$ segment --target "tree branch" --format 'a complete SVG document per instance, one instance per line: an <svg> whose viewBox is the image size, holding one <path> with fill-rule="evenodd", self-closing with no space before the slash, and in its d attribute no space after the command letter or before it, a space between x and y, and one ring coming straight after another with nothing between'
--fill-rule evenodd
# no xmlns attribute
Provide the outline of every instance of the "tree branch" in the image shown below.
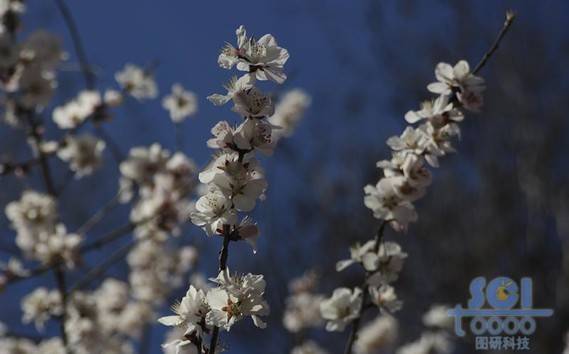
<svg viewBox="0 0 569 354"><path fill-rule="evenodd" d="M476 66L472 73L477 74L485 65L488 60L498 48L503 38L506 34L513 23L515 17L515 13L511 10L506 11L506 18L502 28L498 34L494 42L487 52L484 55L480 61Z"/></svg>
<svg viewBox="0 0 569 354"><path fill-rule="evenodd" d="M95 76L88 62L87 56L75 21L67 4L62 0L54 0L59 10L70 33L75 51L77 55L84 78L86 87L90 90L95 89Z"/></svg>

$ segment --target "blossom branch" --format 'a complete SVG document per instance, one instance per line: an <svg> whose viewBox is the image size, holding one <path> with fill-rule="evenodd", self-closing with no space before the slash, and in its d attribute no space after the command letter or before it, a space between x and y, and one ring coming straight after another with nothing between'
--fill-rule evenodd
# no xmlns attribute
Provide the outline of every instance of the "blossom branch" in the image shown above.
<svg viewBox="0 0 569 354"><path fill-rule="evenodd" d="M472 72L467 62L463 60L458 62L454 67L446 63L439 63L434 71L438 81L428 85L427 89L432 93L439 94L437 98L422 103L420 110L407 112L404 119L410 124L400 136L390 137L386 142L392 150L391 159L377 162L377 166L383 170L383 175L376 185L367 185L364 189L364 204L373 211L374 218L384 220L373 241L369 241L363 245L357 245L351 249L351 259L339 262L335 268L339 271L354 263L359 263L366 272L364 286L353 290L346 288L336 289L332 297L321 304L321 315L329 321L326 327L329 331L342 330L349 321L353 326L343 353L351 354L353 346L358 339L358 332L364 311L374 306L368 306L369 298L382 312L386 311L391 313L400 309L403 302L398 300L391 283L395 281L407 256L395 242L381 244L385 226L389 223L396 232L406 231L410 223L417 221L418 216L413 203L424 196L433 176L427 165L435 168L439 166L439 159L455 151L451 139L460 136L459 123L464 120L463 110L478 111L483 103L482 93L485 89L484 79L474 74L481 69L496 50L513 22L514 16L512 12L508 11L505 22L495 41ZM418 128L412 125L418 123Z"/></svg>
<svg viewBox="0 0 569 354"><path fill-rule="evenodd" d="M352 325L350 333L344 350L344 354L351 354L353 346L358 336L358 332L361 325L361 321L365 311L368 309L372 308L369 303L369 286L368 281L371 273L367 272L362 287L364 290L363 292L361 304L358 311L357 317L352 321ZM377 253L379 252L381 241L382 243L385 228L389 221L384 220L381 224L376 234L374 241L374 252Z"/></svg>
<svg viewBox="0 0 569 354"><path fill-rule="evenodd" d="M39 159L45 186L49 195L56 198L56 192L50 170L48 161L42 148L42 136L31 112L24 112L30 128L30 134L35 145L31 147L35 149ZM57 265L54 272L59 293L61 298L62 310L60 324L60 332L65 352L68 353L68 340L66 331L67 309L66 310L67 302L65 278L65 273L63 269L60 265Z"/></svg>

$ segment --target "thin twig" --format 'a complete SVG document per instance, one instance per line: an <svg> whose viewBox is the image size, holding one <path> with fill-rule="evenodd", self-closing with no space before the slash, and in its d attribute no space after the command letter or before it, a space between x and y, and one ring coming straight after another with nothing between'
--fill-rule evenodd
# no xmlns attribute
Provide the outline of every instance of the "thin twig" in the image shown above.
<svg viewBox="0 0 569 354"><path fill-rule="evenodd" d="M506 11L506 17L505 21L501 30L498 34L494 42L487 52L484 55L473 71L473 74L477 74L485 65L488 60L498 48L503 38L508 31L512 24L515 18L515 13L511 10Z"/></svg>
<svg viewBox="0 0 569 354"><path fill-rule="evenodd" d="M70 294L89 285L100 276L105 273L107 269L108 269L117 262L123 259L126 255L138 242L142 241L142 239L132 239L125 245L117 250L107 259L95 267L90 270L87 274L69 289L68 294Z"/></svg>
<svg viewBox="0 0 569 354"><path fill-rule="evenodd" d="M75 21L69 8L64 0L55 0L57 6L70 33L75 51L78 58L85 82L85 86L90 90L95 88L95 76L88 62L87 56Z"/></svg>
<svg viewBox="0 0 569 354"><path fill-rule="evenodd" d="M101 237L89 244L83 246L80 251L84 252L89 251L100 248L111 242L116 240L123 236L127 235L135 229L137 225L136 223L128 223L113 230L107 234Z"/></svg>
<svg viewBox="0 0 569 354"><path fill-rule="evenodd" d="M226 270L227 266L227 262L228 256L229 245L231 238L230 225L223 225L223 243L222 248L220 252L219 259L219 266L218 268L219 272ZM215 326L212 331L212 334L208 353L215 353L218 340L219 336L219 327Z"/></svg>
<svg viewBox="0 0 569 354"><path fill-rule="evenodd" d="M120 199L121 191L119 191L115 196L94 214L82 225L77 229L76 233L82 235L86 234L88 232L108 214L118 203Z"/></svg>

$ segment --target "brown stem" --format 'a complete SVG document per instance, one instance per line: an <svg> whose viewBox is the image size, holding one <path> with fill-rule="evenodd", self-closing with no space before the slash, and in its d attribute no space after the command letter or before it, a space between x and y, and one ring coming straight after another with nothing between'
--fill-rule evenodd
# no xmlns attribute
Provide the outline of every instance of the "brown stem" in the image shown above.
<svg viewBox="0 0 569 354"><path fill-rule="evenodd" d="M512 24L515 18L515 13L511 10L506 11L506 18L502 28L498 34L494 42L487 52L484 55L480 61L476 66L472 73L477 74L485 65L488 60L498 48L503 38L508 31Z"/></svg>
<svg viewBox="0 0 569 354"><path fill-rule="evenodd" d="M219 272L226 270L227 266L228 252L229 248L229 244L231 240L231 236L230 225L223 225L223 244L222 248L220 252L219 261L219 269L218 267ZM214 354L216 349L217 344L219 335L219 327L215 326L213 329L208 354Z"/></svg>

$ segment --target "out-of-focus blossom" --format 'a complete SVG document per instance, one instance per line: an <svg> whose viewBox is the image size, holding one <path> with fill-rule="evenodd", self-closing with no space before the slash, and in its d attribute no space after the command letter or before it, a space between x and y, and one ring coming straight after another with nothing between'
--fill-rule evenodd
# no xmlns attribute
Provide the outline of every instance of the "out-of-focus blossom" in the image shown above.
<svg viewBox="0 0 569 354"><path fill-rule="evenodd" d="M303 89L293 89L284 94L276 106L274 114L268 119L269 123L276 127L273 131L273 139L278 140L282 137L287 137L291 136L311 103L311 98Z"/></svg>
<svg viewBox="0 0 569 354"><path fill-rule="evenodd" d="M424 325L428 327L438 328L445 329L452 329L454 321L452 317L448 315L449 307L445 305L440 305L436 304L432 305L428 312L423 315L422 320Z"/></svg>
<svg viewBox="0 0 569 354"><path fill-rule="evenodd" d="M396 342L398 335L398 323L396 319L389 315L381 315L364 326L359 330L357 339L354 344L354 350L356 354L373 354L381 351L388 352Z"/></svg>
<svg viewBox="0 0 569 354"><path fill-rule="evenodd" d="M126 92L139 100L150 99L156 98L158 94L158 89L155 81L151 73L133 64L126 64L122 71L120 71L115 74L115 78L117 81Z"/></svg>
<svg viewBox="0 0 569 354"><path fill-rule="evenodd" d="M83 123L88 117L92 115L101 104L102 100L100 93L96 91L82 91L77 98L70 101L64 105L54 109L53 114L53 119L60 129L72 129L77 127Z"/></svg>
<svg viewBox="0 0 569 354"><path fill-rule="evenodd" d="M193 92L187 91L179 84L173 84L171 94L165 97L162 102L164 108L169 111L171 119L175 123L180 123L188 117L195 114L198 108L197 96Z"/></svg>
<svg viewBox="0 0 569 354"><path fill-rule="evenodd" d="M71 170L74 171L77 178L91 174L102 164L102 154L105 148L105 142L91 135L82 135L80 136L68 136L64 141L63 146L58 149L57 156L64 161L68 162Z"/></svg>
<svg viewBox="0 0 569 354"><path fill-rule="evenodd" d="M43 287L37 288L31 293L22 299L23 323L29 323L33 321L38 330L43 329L44 323L53 316L57 316L61 314L62 310L61 298L59 294L56 290L49 290Z"/></svg>
<svg viewBox="0 0 569 354"><path fill-rule="evenodd" d="M328 354L328 352L318 345L316 342L312 341L307 341L297 346L292 349L291 354Z"/></svg>

